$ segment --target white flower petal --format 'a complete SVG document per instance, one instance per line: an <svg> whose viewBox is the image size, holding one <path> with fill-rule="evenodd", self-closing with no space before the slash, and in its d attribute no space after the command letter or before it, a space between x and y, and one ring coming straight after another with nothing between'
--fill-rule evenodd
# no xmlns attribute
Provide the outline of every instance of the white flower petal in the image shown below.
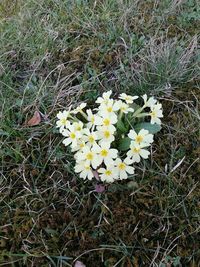
<svg viewBox="0 0 200 267"><path fill-rule="evenodd" d="M119 176L121 180L123 179L127 179L128 175L127 175L126 171L120 171Z"/></svg>
<svg viewBox="0 0 200 267"><path fill-rule="evenodd" d="M126 169L126 171L130 174L134 174L135 168L131 166L127 166Z"/></svg>
<svg viewBox="0 0 200 267"><path fill-rule="evenodd" d="M129 138L134 140L136 138L137 134L135 131L136 130L130 130L129 134L128 135Z"/></svg>
<svg viewBox="0 0 200 267"><path fill-rule="evenodd" d="M147 159L150 153L148 150L142 149L140 151L141 158L142 157L145 159Z"/></svg>
<svg viewBox="0 0 200 267"><path fill-rule="evenodd" d="M138 162L136 163L140 162L140 155L138 154L133 154L132 157L133 162Z"/></svg>

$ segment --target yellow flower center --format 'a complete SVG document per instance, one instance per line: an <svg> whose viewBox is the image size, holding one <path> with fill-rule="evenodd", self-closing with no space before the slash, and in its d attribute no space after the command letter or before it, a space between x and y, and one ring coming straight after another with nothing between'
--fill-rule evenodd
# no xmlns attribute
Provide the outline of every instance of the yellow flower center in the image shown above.
<svg viewBox="0 0 200 267"><path fill-rule="evenodd" d="M95 140L93 136L91 134L88 138L88 139L90 143L94 143Z"/></svg>
<svg viewBox="0 0 200 267"><path fill-rule="evenodd" d="M102 157L106 157L108 155L108 151L106 149L102 149L104 150L101 150L100 154Z"/></svg>
<svg viewBox="0 0 200 267"><path fill-rule="evenodd" d="M86 165L85 168L85 170L89 171L91 169L89 165Z"/></svg>
<svg viewBox="0 0 200 267"><path fill-rule="evenodd" d="M91 121L94 125L95 120L94 116L92 116Z"/></svg>
<svg viewBox="0 0 200 267"><path fill-rule="evenodd" d="M154 118L156 117L156 113L157 112L153 111L149 114Z"/></svg>
<svg viewBox="0 0 200 267"><path fill-rule="evenodd" d="M104 134L105 138L109 138L110 136L110 132L109 131L105 131Z"/></svg>
<svg viewBox="0 0 200 267"><path fill-rule="evenodd" d="M82 148L86 145L83 143L82 143L80 144L80 148Z"/></svg>
<svg viewBox="0 0 200 267"><path fill-rule="evenodd" d="M111 134L110 133L109 131L105 131L104 133L104 137L107 138L109 138Z"/></svg>
<svg viewBox="0 0 200 267"><path fill-rule="evenodd" d="M141 143L143 140L144 139L143 136L139 135L137 135L137 137L135 139L137 143Z"/></svg>
<svg viewBox="0 0 200 267"><path fill-rule="evenodd" d="M107 110L109 113L113 111L113 108L112 107L108 107Z"/></svg>
<svg viewBox="0 0 200 267"><path fill-rule="evenodd" d="M118 166L119 169L121 170L125 170L126 166L124 163L120 163Z"/></svg>
<svg viewBox="0 0 200 267"><path fill-rule="evenodd" d="M106 170L105 173L105 175L109 176L113 173L109 170Z"/></svg>
<svg viewBox="0 0 200 267"><path fill-rule="evenodd" d="M86 155L86 159L89 160L93 160L93 154L94 153L90 152Z"/></svg>
<svg viewBox="0 0 200 267"><path fill-rule="evenodd" d="M70 132L70 135L71 139L75 139L76 138L76 134L72 132L71 134Z"/></svg>
<svg viewBox="0 0 200 267"><path fill-rule="evenodd" d="M66 125L67 121L67 119L66 118L62 118L61 120L61 124L64 125Z"/></svg>
<svg viewBox="0 0 200 267"><path fill-rule="evenodd" d="M125 106L121 106L120 110L123 111L127 110L126 109Z"/></svg>
<svg viewBox="0 0 200 267"><path fill-rule="evenodd" d="M134 148L132 149L133 153L139 153L140 152L140 148Z"/></svg>
<svg viewBox="0 0 200 267"><path fill-rule="evenodd" d="M77 131L81 131L82 127L81 129L81 126L77 126L76 129Z"/></svg>
<svg viewBox="0 0 200 267"><path fill-rule="evenodd" d="M110 124L110 120L108 119L104 119L103 123L105 127L106 126L109 126Z"/></svg>

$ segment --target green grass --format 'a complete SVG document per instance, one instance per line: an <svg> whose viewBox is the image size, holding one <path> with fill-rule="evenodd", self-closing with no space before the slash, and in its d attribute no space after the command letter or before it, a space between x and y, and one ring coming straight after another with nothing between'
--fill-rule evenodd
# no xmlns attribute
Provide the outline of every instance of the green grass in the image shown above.
<svg viewBox="0 0 200 267"><path fill-rule="evenodd" d="M199 220L200 212L198 200L200 194L198 177L200 173L199 154L200 119L199 108L200 103L199 28L199 5L197 0L181 1L168 0L160 1L150 1L106 0L101 1L21 0L17 1L3 0L0 5L0 189L0 266L55 266L72 266L76 258L82 261L88 266L157 266L161 267L174 266L198 266L200 261L199 240ZM136 167L136 176L131 180L109 186L104 194L94 193L94 182L83 182L74 174L72 156L61 143L61 139L54 127L56 113L72 104L82 101L88 101L92 104L95 98L104 91L110 89L116 94L123 92L140 95L144 93L157 96L163 104L164 112L163 129L157 136L152 149L153 157ZM39 110L44 116L40 125L28 128L25 123L32 117L35 110Z"/></svg>

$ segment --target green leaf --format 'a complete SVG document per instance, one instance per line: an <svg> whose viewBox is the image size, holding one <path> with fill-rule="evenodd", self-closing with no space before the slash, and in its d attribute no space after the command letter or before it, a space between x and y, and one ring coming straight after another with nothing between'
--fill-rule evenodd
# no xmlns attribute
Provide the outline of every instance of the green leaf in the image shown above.
<svg viewBox="0 0 200 267"><path fill-rule="evenodd" d="M135 128L136 132L138 132L142 129L145 129L149 131L149 133L154 134L160 131L161 130L161 126L158 124L153 124L145 122L144 123L140 123L136 125L135 124L134 130Z"/></svg>
<svg viewBox="0 0 200 267"><path fill-rule="evenodd" d="M122 121L123 120L118 120L116 127L117 125L117 129L119 129L122 133L126 133L127 131L127 129Z"/></svg>
<svg viewBox="0 0 200 267"><path fill-rule="evenodd" d="M120 140L119 145L118 149L119 147L119 150L124 151L128 150L130 146L131 140L130 138L126 137L127 138L122 138L124 139Z"/></svg>

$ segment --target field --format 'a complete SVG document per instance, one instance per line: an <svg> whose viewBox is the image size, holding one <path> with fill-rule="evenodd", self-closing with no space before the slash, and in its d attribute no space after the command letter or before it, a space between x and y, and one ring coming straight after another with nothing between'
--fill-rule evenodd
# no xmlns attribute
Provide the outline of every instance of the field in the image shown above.
<svg viewBox="0 0 200 267"><path fill-rule="evenodd" d="M53 266L58 267L73 266L77 260L82 262L88 267L137 267L141 266L162 267L200 267L200 189L199 185L200 169L200 55L199 51L200 7L198 0L39 0L0 0L0 7L0 249L0 266L37 267ZM102 194L95 192L94 187L95 181L83 182L73 170L74 163L72 154L62 143L62 139L55 127L57 112L83 101L91 103L106 90L112 90L115 96L122 92L138 95L148 94L157 97L163 106L164 114L162 129L156 136L152 149L152 155L148 160L137 165L134 178L109 185ZM34 126L26 125L36 112L40 112L41 122Z"/></svg>

